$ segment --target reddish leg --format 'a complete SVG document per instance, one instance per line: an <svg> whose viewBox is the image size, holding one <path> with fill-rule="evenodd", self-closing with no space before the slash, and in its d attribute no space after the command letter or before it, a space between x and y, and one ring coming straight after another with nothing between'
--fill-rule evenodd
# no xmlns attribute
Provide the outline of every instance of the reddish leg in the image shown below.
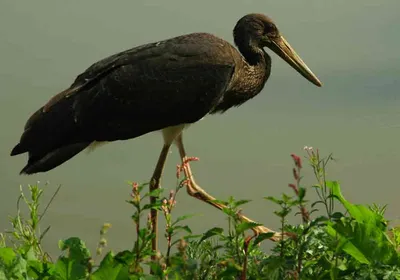
<svg viewBox="0 0 400 280"><path fill-rule="evenodd" d="M191 196L203 201L221 210L228 206L215 202L215 198L210 195L197 184L194 179L190 166L188 162L188 158L185 151L182 138L182 133L176 139L176 144L179 150L180 156L182 160L183 168L186 177L189 181L186 185L188 194ZM281 234L263 226L258 226L253 228L254 234L273 232L276 234L269 239L276 241L281 240ZM241 214L238 214L240 220L248 222L255 222Z"/></svg>

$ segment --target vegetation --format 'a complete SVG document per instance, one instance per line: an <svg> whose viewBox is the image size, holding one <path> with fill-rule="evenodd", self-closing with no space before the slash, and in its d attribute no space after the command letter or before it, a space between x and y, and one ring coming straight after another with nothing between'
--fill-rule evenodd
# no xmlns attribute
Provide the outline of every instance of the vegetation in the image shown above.
<svg viewBox="0 0 400 280"><path fill-rule="evenodd" d="M263 252L260 247L260 243L271 237L270 233L254 236L250 229L258 224L240 222L237 216L240 211L239 207L250 201L230 199L224 203L229 207L225 212L228 218L228 229L212 228L202 234L194 235L189 227L183 224L191 215L174 218L173 213L178 193L185 184L185 179L181 180L180 167L177 173L177 188L166 198L161 198L162 190L149 193L145 193L145 185L131 184L132 190L131 196L127 202L132 206L132 219L136 227L136 235L132 248L116 253L110 251L102 256L106 246L106 234L111 225L105 223L100 231L98 248L93 254L85 247L85 243L75 236L59 242L59 247L62 253L54 262L42 248L41 243L48 230L40 231L39 223L48 207L41 213L39 206L43 190L35 185L29 186L30 198L26 197L21 188L21 195L18 201L23 201L29 209L29 217L24 217L19 209L15 217L10 218L13 230L0 235L0 279L91 279L95 280L134 279L394 279L400 279L400 262L398 250L400 243L400 230L388 227L389 222L384 217L385 207L352 204L343 197L338 181L327 180L326 168L332 157L321 158L318 150L305 147L307 161L314 172L316 183L309 188L303 187L301 174L303 167L301 158L293 154L293 183L289 184L288 193L278 197L264 197L278 206L275 213L281 224L282 239L276 243L270 252ZM166 221L165 236L167 247L166 252L152 252L151 247L152 234L151 224L146 216L151 209L156 209L162 212ZM316 191L318 200L312 203L305 199L308 191ZM289 215L298 215L300 224L288 224ZM153 205L147 204L149 196L157 197L157 203ZM100 262L96 263L98 257L103 257Z"/></svg>

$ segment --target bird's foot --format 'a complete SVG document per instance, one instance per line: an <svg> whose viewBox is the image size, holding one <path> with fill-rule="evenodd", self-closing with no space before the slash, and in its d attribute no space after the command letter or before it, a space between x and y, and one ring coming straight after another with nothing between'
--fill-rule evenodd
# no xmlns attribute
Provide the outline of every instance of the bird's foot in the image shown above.
<svg viewBox="0 0 400 280"><path fill-rule="evenodd" d="M195 182L190 166L189 162L194 161L200 160L196 157L187 157L182 160L182 165L178 165L177 170L177 177L179 178L182 171L184 172L186 179L181 182L181 187L186 187L187 193L191 196L203 201L221 210L226 209L226 205L219 203L217 203L215 198L210 195ZM262 233L267 233L271 232L275 234L268 239L276 242L281 240L288 235L276 232L264 226L258 226L253 228L254 235L258 235ZM250 222L255 222L240 213L238 217L240 220Z"/></svg>

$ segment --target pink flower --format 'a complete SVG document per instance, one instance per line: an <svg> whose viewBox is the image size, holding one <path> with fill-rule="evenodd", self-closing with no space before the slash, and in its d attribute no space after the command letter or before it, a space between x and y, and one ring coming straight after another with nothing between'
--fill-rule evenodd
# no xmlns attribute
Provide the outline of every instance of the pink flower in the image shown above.
<svg viewBox="0 0 400 280"><path fill-rule="evenodd" d="M291 156L293 159L295 163L296 167L301 168L302 168L301 158L298 156L294 154L291 154Z"/></svg>

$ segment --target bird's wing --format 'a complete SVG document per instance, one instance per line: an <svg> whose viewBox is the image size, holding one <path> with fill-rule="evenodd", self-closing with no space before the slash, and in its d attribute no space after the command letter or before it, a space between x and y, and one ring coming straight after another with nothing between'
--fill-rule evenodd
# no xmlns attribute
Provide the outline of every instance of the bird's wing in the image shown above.
<svg viewBox="0 0 400 280"><path fill-rule="evenodd" d="M60 147L80 142L122 140L136 137L166 127L183 123L192 123L202 118L218 103L230 81L234 70L234 65L231 57L223 51L223 47L219 42L209 42L177 40L151 44L125 51L102 60L90 67L76 79L70 88L54 97L28 120L24 134L21 138L20 146L14 154L26 151L36 151L42 154Z"/></svg>
<svg viewBox="0 0 400 280"><path fill-rule="evenodd" d="M173 125L196 122L216 106L229 83L233 73L233 63L216 63L206 56L211 54L208 50L186 44L181 46L175 44L173 50L172 47L156 49L138 57L134 55L121 59L126 61L111 71L100 68L98 77L95 83L76 98L75 107L75 121L81 127L86 129L85 137L100 141L106 141L129 139L156 130ZM110 66L115 67L120 61L118 60ZM103 75L104 71L109 73Z"/></svg>

